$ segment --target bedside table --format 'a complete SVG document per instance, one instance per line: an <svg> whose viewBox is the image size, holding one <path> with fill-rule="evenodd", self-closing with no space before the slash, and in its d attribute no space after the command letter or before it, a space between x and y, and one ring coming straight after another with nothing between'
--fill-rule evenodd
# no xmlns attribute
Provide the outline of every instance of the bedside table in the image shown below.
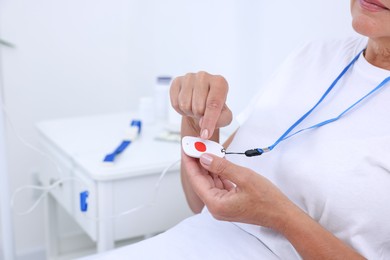
<svg viewBox="0 0 390 260"><path fill-rule="evenodd" d="M39 178L43 185L49 185L61 179L66 180L56 188L50 191L46 205L48 258L56 258L60 253L58 242L59 236L58 232L59 218L56 207L60 206L66 211L97 246L97 252L102 252L114 248L114 242L157 233L164 231L192 214L186 203L180 180L179 163L170 169L162 179L154 205L131 213L121 217L111 218L131 209L148 203L152 200L155 190L155 186L163 170L176 161L180 159L180 143L159 141L155 138L164 130L161 124L142 125L141 135L133 142L117 157L112 165L103 163L103 159L105 155L112 152L121 142L125 131L130 125L131 119L138 119L131 113L114 114L53 120L38 123L37 127L42 147L53 161L45 160L42 164L42 169L39 174ZM87 206L87 212L82 212L80 208L80 193L88 191Z"/></svg>

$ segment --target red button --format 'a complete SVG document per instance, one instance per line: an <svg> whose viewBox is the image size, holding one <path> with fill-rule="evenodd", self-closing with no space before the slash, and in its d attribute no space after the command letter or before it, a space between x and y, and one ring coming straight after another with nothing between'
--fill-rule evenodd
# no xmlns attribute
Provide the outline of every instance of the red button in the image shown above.
<svg viewBox="0 0 390 260"><path fill-rule="evenodd" d="M195 147L197 151L201 152L205 152L206 150L206 145L204 143L200 142L195 142Z"/></svg>

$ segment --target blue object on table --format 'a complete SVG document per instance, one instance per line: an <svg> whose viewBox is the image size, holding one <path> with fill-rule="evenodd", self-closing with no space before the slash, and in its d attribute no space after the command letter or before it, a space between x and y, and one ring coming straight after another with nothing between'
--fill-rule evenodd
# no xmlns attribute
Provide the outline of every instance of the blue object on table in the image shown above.
<svg viewBox="0 0 390 260"><path fill-rule="evenodd" d="M129 136L126 136L124 139L116 149L111 153L106 155L103 161L106 162L114 162L116 157L126 149L136 137L140 135L141 131L142 124L141 120L132 120L130 126L131 128L136 129L136 133L133 131L129 131Z"/></svg>
<svg viewBox="0 0 390 260"><path fill-rule="evenodd" d="M88 191L84 191L80 193L80 208L81 212L87 212L88 208L88 204L87 199L89 195L89 192Z"/></svg>

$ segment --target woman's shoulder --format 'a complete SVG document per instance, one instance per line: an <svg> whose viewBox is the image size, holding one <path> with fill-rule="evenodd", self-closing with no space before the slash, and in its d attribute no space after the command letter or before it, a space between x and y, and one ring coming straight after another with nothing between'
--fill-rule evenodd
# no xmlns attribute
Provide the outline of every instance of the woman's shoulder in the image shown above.
<svg viewBox="0 0 390 260"><path fill-rule="evenodd" d="M333 61L339 62L344 60L348 61L359 53L363 49L367 46L367 38L360 36L351 36L343 38L321 39L312 40L308 41L303 44L296 50L292 53L291 58L300 59L305 59L313 61L320 60L324 63Z"/></svg>

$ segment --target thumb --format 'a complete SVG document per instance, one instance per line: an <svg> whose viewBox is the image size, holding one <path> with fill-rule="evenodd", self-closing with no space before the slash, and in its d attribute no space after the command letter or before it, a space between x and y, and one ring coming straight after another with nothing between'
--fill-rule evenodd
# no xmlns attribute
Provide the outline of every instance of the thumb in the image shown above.
<svg viewBox="0 0 390 260"><path fill-rule="evenodd" d="M226 179L231 181L237 185L241 184L244 176L243 173L246 169L246 168L237 165L223 158L210 154L205 153L207 154L202 154L200 158L200 162L203 167L210 172L220 176Z"/></svg>

